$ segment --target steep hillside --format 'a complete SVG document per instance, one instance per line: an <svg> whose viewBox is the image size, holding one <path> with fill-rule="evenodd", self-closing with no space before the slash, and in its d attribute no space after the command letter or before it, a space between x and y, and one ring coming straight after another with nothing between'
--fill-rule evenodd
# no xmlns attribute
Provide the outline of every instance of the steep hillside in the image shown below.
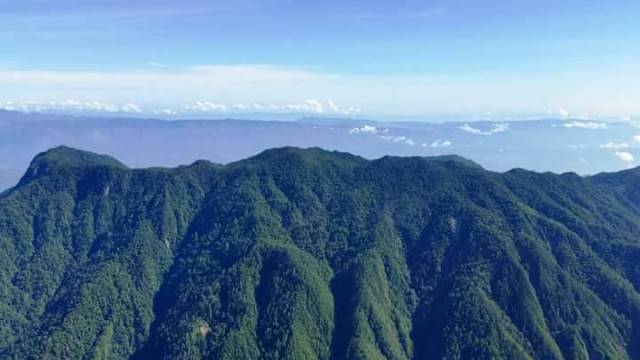
<svg viewBox="0 0 640 360"><path fill-rule="evenodd" d="M495 174L459 157L413 158L387 157L372 161L347 154L313 149L279 148L222 167L205 161L172 169L129 169L112 158L61 147L37 156L18 186L0 196L0 359L253 359L640 359L640 195L635 173L602 174L592 178L517 170Z"/></svg>

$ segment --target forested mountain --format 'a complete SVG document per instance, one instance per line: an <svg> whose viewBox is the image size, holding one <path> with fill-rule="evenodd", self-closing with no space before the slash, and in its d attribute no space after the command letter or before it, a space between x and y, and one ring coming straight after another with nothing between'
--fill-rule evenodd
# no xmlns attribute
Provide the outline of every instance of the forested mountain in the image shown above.
<svg viewBox="0 0 640 360"><path fill-rule="evenodd" d="M588 177L517 170L496 174L460 157L386 157L371 161L350 154L311 149L279 148L224 166L202 161L176 168L131 169L111 158L60 146L37 156L18 185L0 197L0 359L596 359L640 359L640 169Z"/></svg>

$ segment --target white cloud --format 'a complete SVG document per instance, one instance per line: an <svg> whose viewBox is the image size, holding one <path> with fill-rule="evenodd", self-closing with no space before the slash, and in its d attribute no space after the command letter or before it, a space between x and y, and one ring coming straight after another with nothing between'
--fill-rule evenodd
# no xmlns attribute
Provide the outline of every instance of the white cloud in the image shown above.
<svg viewBox="0 0 640 360"><path fill-rule="evenodd" d="M591 122L579 121L574 121L572 122L566 123L561 126L563 126L567 128L576 128L587 129L592 130L607 129L607 123L589 121Z"/></svg>
<svg viewBox="0 0 640 360"><path fill-rule="evenodd" d="M569 117L570 113L565 109L563 108L559 108L557 112L561 117L565 118Z"/></svg>
<svg viewBox="0 0 640 360"><path fill-rule="evenodd" d="M329 109L333 112L340 112L341 110L334 102L333 100L329 99L327 102Z"/></svg>
<svg viewBox="0 0 640 360"><path fill-rule="evenodd" d="M284 112L295 112L316 113L320 114L325 113L347 115L359 113L361 111L353 107L345 108L341 108L332 101L330 100L327 101L327 106L321 101L315 99L311 99L298 104L286 104L282 105L272 104L267 105L253 104L252 106L254 110Z"/></svg>
<svg viewBox="0 0 640 360"><path fill-rule="evenodd" d="M49 101L45 102L31 101L14 102L10 101L4 102L0 102L0 109L16 111L31 112L55 112L59 111L68 112L95 112L118 113L140 113L144 110L136 104L129 102L124 104L120 104L98 101L81 101L73 99L68 99L61 101Z"/></svg>
<svg viewBox="0 0 640 360"><path fill-rule="evenodd" d="M380 129L374 126L369 125L365 125L363 126L350 129L349 132L351 134L376 134L379 132L387 132L387 129Z"/></svg>
<svg viewBox="0 0 640 360"><path fill-rule="evenodd" d="M617 157L624 162L629 163L633 162L634 161L634 157L631 153L622 151L617 151L613 154Z"/></svg>
<svg viewBox="0 0 640 360"><path fill-rule="evenodd" d="M635 141L640 142L640 135L636 135L633 137Z"/></svg>
<svg viewBox="0 0 640 360"><path fill-rule="evenodd" d="M458 127L459 129L473 134L489 136L491 135L508 131L510 124L504 123L495 124L492 129L486 130L482 130L471 126L465 123L463 126Z"/></svg>
<svg viewBox="0 0 640 360"><path fill-rule="evenodd" d="M189 105L184 106L184 112L195 113L201 113L220 112L228 110L228 106L223 104L218 104L206 101L199 101Z"/></svg>
<svg viewBox="0 0 640 360"><path fill-rule="evenodd" d="M219 113L258 112L290 113L337 114L344 115L357 114L360 110L353 107L345 108L340 108L334 102L329 102L327 107L320 101L312 99L299 103L273 104L262 104L258 103L246 104L239 103L231 104L218 103L207 101L198 101L182 106L174 108L161 108L150 110L151 114L162 115L196 114ZM136 104L129 102L121 104L98 101L83 101L71 99L60 101L51 101L41 102L33 101L11 102L0 102L0 109L29 112L97 112L138 114L144 112L143 108Z"/></svg>
<svg viewBox="0 0 640 360"><path fill-rule="evenodd" d="M481 135L491 135L491 133L489 132L483 131L479 129L473 127L467 124L463 124L465 125L459 127L459 129L470 133Z"/></svg>
<svg viewBox="0 0 640 360"><path fill-rule="evenodd" d="M178 114L175 110L169 109L160 109L153 112L156 113L154 114L161 115L170 116L174 116Z"/></svg>
<svg viewBox="0 0 640 360"><path fill-rule="evenodd" d="M501 123L494 126L494 128L489 131L492 133L499 133L506 132L509 128L509 124L505 123Z"/></svg>
<svg viewBox="0 0 640 360"><path fill-rule="evenodd" d="M238 110L248 111L249 110L261 112L290 112L313 113L322 114L326 113L331 114L347 115L356 114L361 111L355 107L341 108L332 101L328 99L327 106L321 101L314 99L310 99L301 103L291 104L261 104L255 103L250 105L238 104L233 105L232 107Z"/></svg>
<svg viewBox="0 0 640 360"><path fill-rule="evenodd" d="M381 139L391 141L395 143L401 143L412 146L416 145L416 142L411 138L404 136L395 136L381 135L380 137Z"/></svg>
<svg viewBox="0 0 640 360"><path fill-rule="evenodd" d="M453 144L449 141L443 141L437 140L430 144L430 147L435 148L442 148L451 146ZM425 145L427 144L422 144Z"/></svg>
<svg viewBox="0 0 640 360"><path fill-rule="evenodd" d="M563 119L565 119L569 117L571 115L569 111L564 108L561 107L554 110L547 110L545 113L550 116L555 117L559 117Z"/></svg>
<svg viewBox="0 0 640 360"><path fill-rule="evenodd" d="M313 112L321 113L325 112L324 105L317 100L313 99L311 100L306 100L304 103L305 106Z"/></svg>
<svg viewBox="0 0 640 360"><path fill-rule="evenodd" d="M175 109L202 99L204 93L207 99L224 105L255 103L264 104L302 104L308 99L331 99L343 109L361 109L371 115L464 115L491 112L495 114L539 114L546 109L557 109L562 106L576 113L592 114L596 116L616 114L640 114L640 103L636 100L640 94L637 67L604 67L596 79L583 76L586 70L576 67L566 71L541 74L513 73L506 71L485 72L472 77L465 74L420 75L414 74L340 74L321 72L306 68L254 64L210 65L189 67L157 66L163 64L143 64L143 68L134 70L84 71L71 70L57 71L32 69L26 70L4 67L0 71L0 99L13 102L32 100L40 102L59 101L70 98L85 101L97 99L103 102L121 104L132 101L146 109ZM625 89L625 96L619 96L619 89ZM323 103L329 111L331 106Z"/></svg>
<svg viewBox="0 0 640 360"><path fill-rule="evenodd" d="M122 106L121 109L123 112L132 113L142 113L142 109L137 105L132 103L127 103Z"/></svg>
<svg viewBox="0 0 640 360"><path fill-rule="evenodd" d="M620 149L629 148L630 146L629 144L625 142L621 143L607 142L609 143L602 144L598 146L599 148L608 149Z"/></svg>
<svg viewBox="0 0 640 360"><path fill-rule="evenodd" d="M338 76L316 73L299 68L262 65L227 65L199 66L179 69L164 67L157 63L148 63L151 68L143 71L119 72L41 71L0 70L0 98L14 96L12 107L17 108L16 104L22 104L26 107L33 108L22 96L34 95L38 103L60 103L67 100L51 98L52 94L64 94L80 103L94 103L93 99L85 99L87 95L101 100L102 105L107 104L127 103L120 98L125 95L146 104L145 108L163 109L168 109L178 113L192 111L200 113L239 110L341 114L347 115L360 113L360 109L354 105L342 107L333 100L321 101L317 97L308 95L319 94L326 98L335 93L331 88L338 80ZM137 112L134 107L119 108L88 104L83 107L110 112ZM192 101L204 93L209 94L218 101ZM247 98L262 100L255 103L243 103Z"/></svg>
<svg viewBox="0 0 640 360"><path fill-rule="evenodd" d="M539 114L546 109L558 109L561 105L576 113L592 114L596 116L640 113L640 103L634 100L640 95L640 72L634 67L624 68L607 67L596 79L583 76L585 69L576 68L566 72L549 73L546 77L526 75L518 81L513 81L515 75L507 71L487 72L471 77L465 74L422 75L410 74L338 74L321 72L306 68L254 64L216 65L186 67L145 65L141 70L77 71L23 70L7 68L0 69L0 99L21 102L32 100L42 103L52 100L59 102L69 98L84 102L98 100L105 103L120 104L132 102L146 109L178 109L197 100L206 100L228 106L232 104L302 104L309 99L331 99L342 110L353 112L359 108L372 115L401 115L405 116L482 114L488 112L496 114ZM336 112L326 101L321 101L325 113ZM625 96L619 96L619 89L625 89Z"/></svg>

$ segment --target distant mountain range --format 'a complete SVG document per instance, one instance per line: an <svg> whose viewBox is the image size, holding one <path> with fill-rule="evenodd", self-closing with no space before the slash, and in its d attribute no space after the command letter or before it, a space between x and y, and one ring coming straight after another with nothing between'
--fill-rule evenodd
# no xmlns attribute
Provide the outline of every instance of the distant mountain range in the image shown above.
<svg viewBox="0 0 640 360"><path fill-rule="evenodd" d="M546 120L499 122L387 122L332 118L304 118L296 121L238 120L196 120L172 121L134 118L114 118L36 114L0 111L0 190L14 185L37 153L62 144L98 152L112 154L132 167L175 166L203 158L218 163L227 163L245 158L272 147L291 146L307 147L314 146L353 153L372 160L386 155L409 156L426 156L446 154L457 154L473 160L490 170L503 171L519 167L542 171L564 172L573 171L582 174L593 174L603 171L614 171L635 165L636 152L640 144L639 131L632 122L602 122L591 120Z"/></svg>
<svg viewBox="0 0 640 360"><path fill-rule="evenodd" d="M503 173L489 172L472 161L456 156L428 157L385 157L371 161L347 153L286 147L264 151L259 155L223 166L203 160L175 168L132 169L111 157L59 146L35 157L17 186L0 197L0 359L640 359L640 169L587 177L516 170ZM243 129L267 129L274 135L306 134L308 139L318 136L312 121L288 124L242 123ZM142 129L177 128L203 137L218 126L226 128L227 123L140 123ZM361 137L341 132L349 128L331 125L336 137L354 142ZM169 157L177 145L168 135L164 151ZM124 134L132 130L128 121Z"/></svg>

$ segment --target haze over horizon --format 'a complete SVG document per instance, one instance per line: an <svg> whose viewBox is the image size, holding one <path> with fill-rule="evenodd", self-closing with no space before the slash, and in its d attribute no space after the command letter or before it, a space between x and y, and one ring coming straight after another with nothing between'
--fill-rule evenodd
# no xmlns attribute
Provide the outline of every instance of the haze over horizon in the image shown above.
<svg viewBox="0 0 640 360"><path fill-rule="evenodd" d="M116 0L82 2L35 0L0 4L0 42L4 45L0 64L0 108L33 111L89 112L167 117L204 116L229 116L253 113L281 114L285 113L416 119L453 118L509 119L526 117L591 118L629 119L640 114L640 48L640 31L636 25L640 4L632 1L592 2L578 1L522 3L451 1L354 2L332 1L314 4L285 1L220 1L213 4L202 0L145 2Z"/></svg>
<svg viewBox="0 0 640 360"><path fill-rule="evenodd" d="M160 121L122 117L50 115L0 111L0 191L14 186L37 154L60 145L112 155L132 167L173 167L192 163L197 160L202 159L224 164L250 157L270 148L293 146L302 148L315 147L346 152L372 159L388 156L430 156L455 154L474 161L489 170L502 171L519 168L543 172L574 172L587 175L636 167L640 145L640 129L636 121L610 121L565 119L530 121L411 122L379 121L317 117L309 117L295 121L240 121L236 120Z"/></svg>

